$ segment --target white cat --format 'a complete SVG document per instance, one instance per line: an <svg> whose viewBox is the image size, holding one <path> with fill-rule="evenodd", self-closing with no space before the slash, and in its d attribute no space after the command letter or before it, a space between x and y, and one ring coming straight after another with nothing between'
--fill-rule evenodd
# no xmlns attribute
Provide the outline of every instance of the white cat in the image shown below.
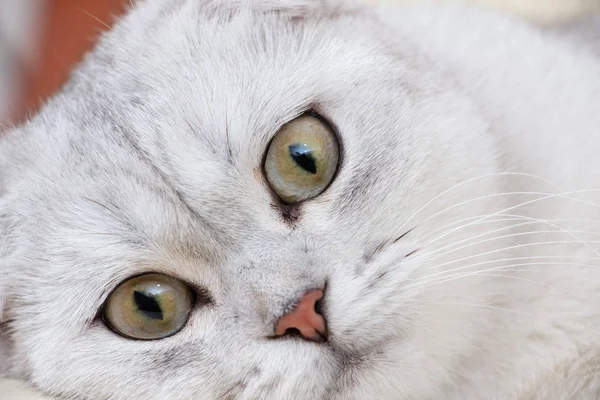
<svg viewBox="0 0 600 400"><path fill-rule="evenodd" d="M52 397L87 399L420 399L600 399L600 65L592 44L576 36L544 32L513 18L463 7L393 6L369 7L339 1L279 0L244 1L149 0L138 3L78 68L70 82L27 124L14 128L0 143L0 285L4 307L2 324L5 376L20 378Z"/></svg>

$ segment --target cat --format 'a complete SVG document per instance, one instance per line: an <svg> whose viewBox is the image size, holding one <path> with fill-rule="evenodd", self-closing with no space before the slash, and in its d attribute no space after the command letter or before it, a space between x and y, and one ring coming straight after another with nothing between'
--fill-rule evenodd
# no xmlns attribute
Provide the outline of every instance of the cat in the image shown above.
<svg viewBox="0 0 600 400"><path fill-rule="evenodd" d="M11 129L0 142L0 274L3 377L20 378L51 398L125 399L492 399L600 399L600 220L598 183L600 179L600 65L595 48L572 35L555 34L512 17L464 6L398 5L369 6L341 0L149 0L137 2L76 69L67 85L27 122Z"/></svg>

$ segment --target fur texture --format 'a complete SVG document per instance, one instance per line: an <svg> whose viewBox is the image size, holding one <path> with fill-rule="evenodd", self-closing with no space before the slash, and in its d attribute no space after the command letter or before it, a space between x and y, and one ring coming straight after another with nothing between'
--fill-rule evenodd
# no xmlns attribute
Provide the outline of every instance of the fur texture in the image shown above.
<svg viewBox="0 0 600 400"><path fill-rule="evenodd" d="M464 7L384 6L376 8L332 0L223 1L149 0L138 3L76 71L68 85L30 122L13 130L0 144L0 263L7 376L24 379L51 397L89 399L522 399L591 399L600 397L600 287L599 138L600 64L589 46L576 46L570 36L544 32L513 18ZM292 219L271 196L260 166L269 141L283 124L310 108L332 121L344 145L339 175L324 194L294 209ZM148 271L165 273L207 289L215 302L195 311L186 327L172 338L151 342L129 341L110 332L96 316L111 289L128 277ZM331 335L326 346L291 340L269 340L277 317L305 290L326 284L324 308Z"/></svg>

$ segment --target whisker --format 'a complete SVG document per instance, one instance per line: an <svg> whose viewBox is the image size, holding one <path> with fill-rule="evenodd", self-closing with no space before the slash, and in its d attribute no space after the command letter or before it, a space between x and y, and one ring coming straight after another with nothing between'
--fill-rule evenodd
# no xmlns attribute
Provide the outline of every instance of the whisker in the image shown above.
<svg viewBox="0 0 600 400"><path fill-rule="evenodd" d="M500 307L490 305L473 303L453 302L427 302L430 304L453 305L466 306L479 307L493 310L502 311L513 313L525 316L532 318L535 318L535 316L531 314L518 311Z"/></svg>
<svg viewBox="0 0 600 400"><path fill-rule="evenodd" d="M111 29L111 26L86 10L79 6L75 6L77 10L88 16L94 20L98 22L102 25L108 29Z"/></svg>
<svg viewBox="0 0 600 400"><path fill-rule="evenodd" d="M416 286L422 286L431 283L442 283L466 277L478 275L479 274L523 266L537 266L535 265L544 266L573 266L600 269L600 265L587 264L583 263L557 262L544 262L522 263L510 264L481 270L477 270L457 275L451 275L451 272L468 269L479 265L488 264L493 262L506 261L504 260L493 260L488 262L473 264L447 271L422 277L421 277L419 281L403 288L406 289ZM426 280L424 279L434 277L435 279ZM506 259L508 262L510 259Z"/></svg>
<svg viewBox="0 0 600 400"><path fill-rule="evenodd" d="M432 267L428 267L427 269L437 268L441 267L458 262L478 257L492 254L503 251L524 248L532 246L546 245L553 244L580 244L580 241L547 241L543 242L538 242L528 243L505 247L469 256L468 256L438 264ZM600 241L587 241L587 243L592 243L596 244L600 243ZM562 258L571 258L568 256L559 256ZM587 259L596 259L589 257L584 257Z"/></svg>
<svg viewBox="0 0 600 400"><path fill-rule="evenodd" d="M566 232L562 230L541 230L537 231L530 231L513 233L505 235L496 236L491 238L484 239L479 241L472 242L462 246L454 248L446 252L436 255L439 257L473 246L498 240L502 239L506 239L514 237L524 236L536 234L561 233L574 233L594 235L600 235L600 232L578 231L570 231ZM471 237L460 242L451 244L435 250L431 251L432 255L443 249L454 246L456 244L467 241L471 240ZM507 228L513 228L512 226ZM481 236L486 234L482 234Z"/></svg>
<svg viewBox="0 0 600 400"><path fill-rule="evenodd" d="M427 240L432 236L440 232L446 232L446 229L454 225L468 221L480 219L489 215L488 213L484 215L477 215L459 219L446 224L439 228L438 228L423 236L423 240ZM504 218L481 220L480 222L476 222L472 225L494 223L499 222L503 222L518 221L524 219L523 216L510 214L506 214L497 216L504 216ZM465 227L472 226L467 224L461 224L463 225L458 225L457 230L459 230ZM508 218L507 216L511 216L513 218Z"/></svg>
<svg viewBox="0 0 600 400"><path fill-rule="evenodd" d="M504 176L515 176L528 177L548 184L554 187L559 190L561 189L554 183L550 181L540 177L530 174L526 173L510 172L502 172L498 173L492 173L483 175L465 180L440 193L427 202L411 215L400 227L400 231L414 218L428 206L436 200L448 193L460 187L475 181L482 179L491 177Z"/></svg>
<svg viewBox="0 0 600 400"><path fill-rule="evenodd" d="M528 221L517 224L503 226L499 228L481 233L475 235L455 242L445 246L437 248L435 250L431 250L436 252L453 246L457 244L463 243L477 238L506 230L512 229L537 223L537 221ZM436 238L424 244L423 247L428 247L439 239Z"/></svg>
<svg viewBox="0 0 600 400"><path fill-rule="evenodd" d="M478 273L475 275L480 276L497 277L502 278L513 279L536 284L540 286L547 287L558 291L568 295L575 298L576 296L572 293L564 290L553 285L551 285L538 281L517 276L511 275L494 274L486 273ZM502 271L506 271L504 268ZM517 271L519 270L514 270Z"/></svg>
<svg viewBox="0 0 600 400"><path fill-rule="evenodd" d="M554 223L549 221L557 221L559 220L545 219L540 219L528 216L524 216L516 215L522 219L547 225L558 229L562 231L570 236L574 239L578 241L598 256L600 256L600 253L590 245L586 243L577 236L572 233L575 231L569 231ZM425 246L429 245L435 241L433 240L428 243ZM573 219L563 219L568 221L572 221ZM517 227L519 226L512 225L511 228ZM575 219L577 221L579 219Z"/></svg>
<svg viewBox="0 0 600 400"><path fill-rule="evenodd" d="M483 220L491 216L505 213L514 209L552 198L560 198L574 201L592 206L600 209L600 205L573 197L568 196L572 194L598 192L600 192L600 189L584 189L580 190L558 193L555 194L543 192L512 192L496 193L472 198L455 204L435 213L418 224L423 224L436 217L456 207L468 204L475 201L489 199L494 197L498 197L512 195L518 196L529 195L535 195L540 197L511 206L499 211L490 214L482 219Z"/></svg>
<svg viewBox="0 0 600 400"><path fill-rule="evenodd" d="M414 228L411 228L401 235L392 241L391 244L395 244L396 243L402 239L414 230Z"/></svg>

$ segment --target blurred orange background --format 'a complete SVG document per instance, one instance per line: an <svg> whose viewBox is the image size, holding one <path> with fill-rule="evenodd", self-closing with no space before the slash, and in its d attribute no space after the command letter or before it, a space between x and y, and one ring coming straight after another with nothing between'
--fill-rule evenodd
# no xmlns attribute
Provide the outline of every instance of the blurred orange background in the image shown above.
<svg viewBox="0 0 600 400"><path fill-rule="evenodd" d="M72 67L81 60L86 51L91 48L101 32L109 28L117 16L125 10L130 0L96 0L90 1L68 0L48 0L39 21L42 28L37 30L37 39L35 62L21 68L19 72L23 84L18 102L8 116L9 121L16 122L36 111L43 101L63 84L68 77Z"/></svg>

